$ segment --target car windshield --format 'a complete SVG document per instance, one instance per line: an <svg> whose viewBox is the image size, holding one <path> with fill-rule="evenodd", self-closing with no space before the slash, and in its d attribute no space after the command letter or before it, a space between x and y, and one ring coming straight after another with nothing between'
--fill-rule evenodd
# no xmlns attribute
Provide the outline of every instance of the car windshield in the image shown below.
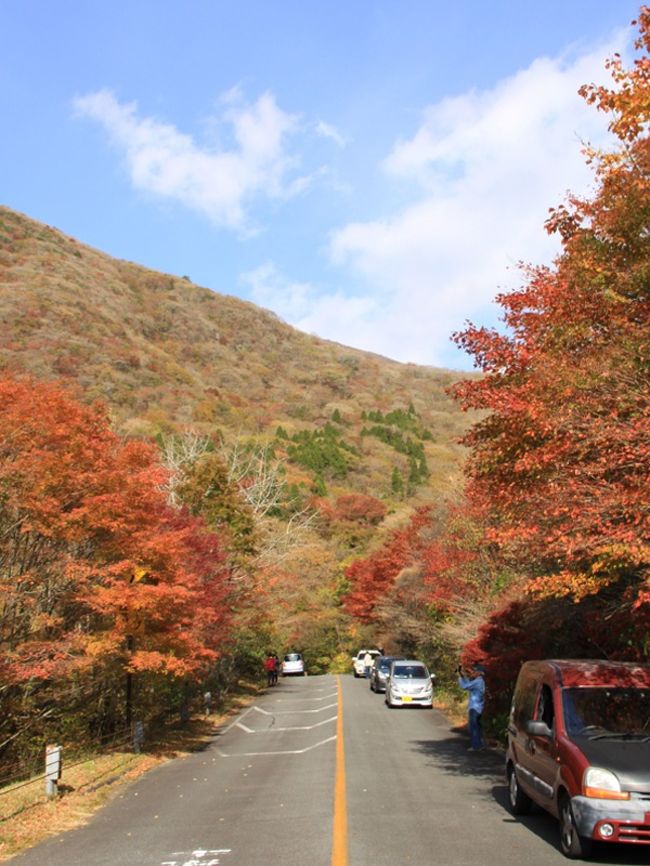
<svg viewBox="0 0 650 866"><path fill-rule="evenodd" d="M301 655L297 653L292 653L285 655L284 660L284 661L289 662L293 662L302 660L301 659Z"/></svg>
<svg viewBox="0 0 650 866"><path fill-rule="evenodd" d="M632 688L591 687L587 688L567 688L563 690L563 707L566 730L570 736L584 736L591 739L600 738L638 738L650 740L650 688Z"/></svg>
<svg viewBox="0 0 650 866"><path fill-rule="evenodd" d="M424 679L428 677L427 669L422 665L397 665L393 667L393 677L397 679Z"/></svg>

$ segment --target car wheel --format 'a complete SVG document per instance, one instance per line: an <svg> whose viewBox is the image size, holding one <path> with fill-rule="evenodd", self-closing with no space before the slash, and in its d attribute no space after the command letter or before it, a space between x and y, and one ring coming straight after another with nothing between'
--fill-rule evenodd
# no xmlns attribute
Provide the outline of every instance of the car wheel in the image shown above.
<svg viewBox="0 0 650 866"><path fill-rule="evenodd" d="M565 795L560 802L560 847L562 852L567 858L574 859L582 859L589 856L592 846L592 840L579 835L575 822L569 798Z"/></svg>
<svg viewBox="0 0 650 866"><path fill-rule="evenodd" d="M522 815L530 812L532 805L532 800L519 786L514 766L509 765L508 774L509 796L510 807L513 814L518 815Z"/></svg>
<svg viewBox="0 0 650 866"><path fill-rule="evenodd" d="M355 671L352 673L354 674L354 678L358 678L359 676L357 672Z"/></svg>

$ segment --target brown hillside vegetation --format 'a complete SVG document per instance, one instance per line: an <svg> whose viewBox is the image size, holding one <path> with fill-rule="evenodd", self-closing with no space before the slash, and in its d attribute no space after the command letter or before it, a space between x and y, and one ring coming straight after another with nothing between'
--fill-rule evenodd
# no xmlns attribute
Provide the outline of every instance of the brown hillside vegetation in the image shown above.
<svg viewBox="0 0 650 866"><path fill-rule="evenodd" d="M290 327L272 313L236 298L193 285L187 278L167 275L107 256L58 231L5 208L0 208L0 366L29 372L40 378L72 381L81 388L84 399L100 399L109 405L117 429L126 435L144 437L191 428L200 432L220 431L227 439L237 436L273 437L280 426L290 437L300 431L320 429L335 416L341 436L351 448L344 478L328 478L344 490L350 488L384 498L391 495L391 472L396 468L406 478L410 471L407 457L376 436L362 436L363 412L415 409L421 429L429 432L422 442L430 475L417 484L417 498L429 499L455 487L462 453L455 441L468 424L445 390L460 374L397 362L311 336ZM311 475L298 472L295 479L308 481Z"/></svg>
<svg viewBox="0 0 650 866"><path fill-rule="evenodd" d="M220 535L234 580L235 633L215 675L220 682L238 671L255 672L266 648L301 647L312 671L337 669L361 636L340 602L347 589L346 567L404 525L416 507L457 499L464 452L458 441L470 422L446 392L461 374L394 361L304 334L253 304L194 285L188 278L162 274L103 254L58 231L5 208L0 208L0 371L65 383L80 400L107 404L114 429L125 439L154 439L176 485L168 491L172 505L184 504Z"/></svg>

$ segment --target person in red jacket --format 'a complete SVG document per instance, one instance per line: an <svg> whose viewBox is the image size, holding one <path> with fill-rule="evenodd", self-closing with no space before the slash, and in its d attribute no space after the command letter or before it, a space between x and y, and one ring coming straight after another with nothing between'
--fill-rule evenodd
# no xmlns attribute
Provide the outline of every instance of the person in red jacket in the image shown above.
<svg viewBox="0 0 650 866"><path fill-rule="evenodd" d="M275 658L272 653L268 653L264 663L264 667L267 674L267 685L270 686L274 685L276 681L275 671L276 669L276 662Z"/></svg>

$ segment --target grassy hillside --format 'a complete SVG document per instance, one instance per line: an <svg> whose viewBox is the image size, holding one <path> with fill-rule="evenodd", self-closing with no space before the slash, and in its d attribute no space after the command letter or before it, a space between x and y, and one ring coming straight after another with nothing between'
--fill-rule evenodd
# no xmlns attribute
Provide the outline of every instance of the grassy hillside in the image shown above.
<svg viewBox="0 0 650 866"><path fill-rule="evenodd" d="M167 275L107 256L58 231L5 208L0 208L0 366L29 371L39 377L74 381L86 399L101 399L111 407L116 427L127 436L147 436L190 428L202 433L219 429L227 439L247 435L274 442L286 460L290 480L309 486L318 475L330 494L350 489L401 502L434 498L456 485L462 453L455 441L468 421L444 392L459 373L400 363L301 333L270 313L240 299L194 285L188 278Z"/></svg>

